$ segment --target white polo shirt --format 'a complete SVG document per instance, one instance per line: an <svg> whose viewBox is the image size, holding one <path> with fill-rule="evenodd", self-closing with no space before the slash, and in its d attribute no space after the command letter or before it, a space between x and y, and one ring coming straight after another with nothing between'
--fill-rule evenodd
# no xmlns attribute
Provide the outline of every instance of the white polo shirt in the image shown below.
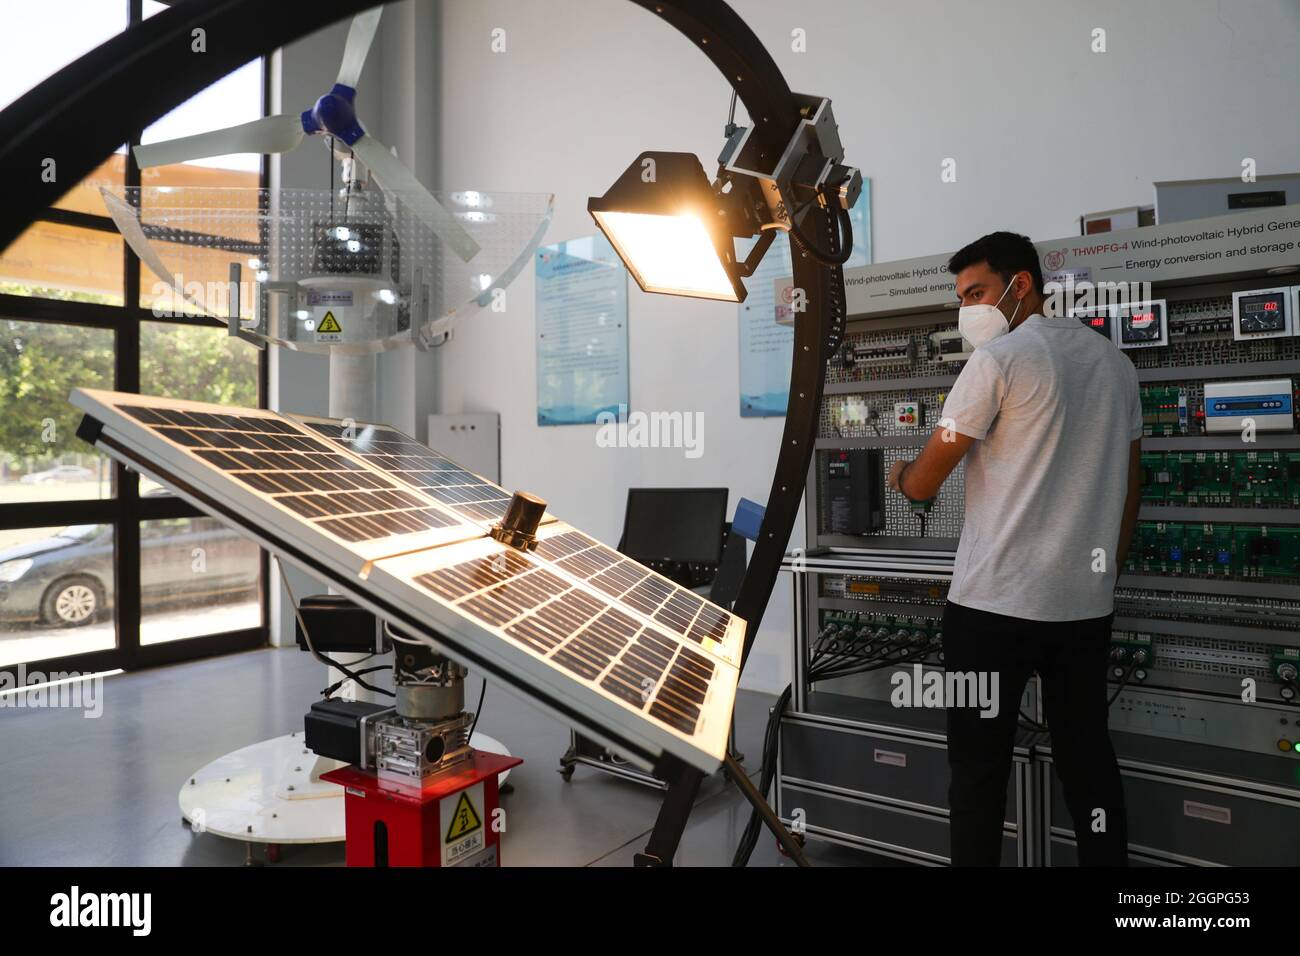
<svg viewBox="0 0 1300 956"><path fill-rule="evenodd" d="M1142 413L1136 369L1113 344L1072 317L1048 318L1035 313L1012 331L975 350L946 399L940 424L977 440L965 456L965 517L948 598L962 606L1030 620L1059 621L1098 618L1112 612L1116 552L1126 494L1130 442L1142 436Z"/></svg>

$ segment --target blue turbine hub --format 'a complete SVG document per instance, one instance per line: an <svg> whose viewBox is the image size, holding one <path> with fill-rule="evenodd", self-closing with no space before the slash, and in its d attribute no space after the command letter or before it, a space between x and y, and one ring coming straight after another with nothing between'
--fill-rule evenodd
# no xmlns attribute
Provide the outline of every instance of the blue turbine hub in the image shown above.
<svg viewBox="0 0 1300 956"><path fill-rule="evenodd" d="M341 84L335 84L329 92L318 99L311 109L301 114L303 128L306 133L328 132L352 147L365 133L357 119L354 102L356 93L354 88Z"/></svg>

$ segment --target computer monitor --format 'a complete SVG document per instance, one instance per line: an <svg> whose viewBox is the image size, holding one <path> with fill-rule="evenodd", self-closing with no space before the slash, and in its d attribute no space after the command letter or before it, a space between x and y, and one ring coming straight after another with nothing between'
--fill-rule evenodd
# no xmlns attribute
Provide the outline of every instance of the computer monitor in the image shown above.
<svg viewBox="0 0 1300 956"><path fill-rule="evenodd" d="M644 563L718 564L722 552L728 495L728 488L630 488L628 494L623 540L619 549L626 555Z"/></svg>

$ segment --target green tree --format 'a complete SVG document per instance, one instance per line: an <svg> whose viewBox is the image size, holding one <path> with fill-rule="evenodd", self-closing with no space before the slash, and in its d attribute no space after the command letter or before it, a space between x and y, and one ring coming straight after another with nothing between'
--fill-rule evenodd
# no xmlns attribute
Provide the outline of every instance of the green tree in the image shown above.
<svg viewBox="0 0 1300 956"><path fill-rule="evenodd" d="M107 330L0 319L0 452L19 458L42 458L89 449L72 438L82 415L67 399L73 387L113 388L114 373L114 334ZM229 337L224 328L147 322L141 324L140 380L142 393L238 406L251 406L257 403L257 350L243 341ZM57 440L51 445L49 423L52 419Z"/></svg>
<svg viewBox="0 0 1300 956"><path fill-rule="evenodd" d="M19 458L29 457L44 458L74 450L72 439L82 414L67 401L70 390L75 386L111 388L113 377L113 334L105 330L6 320L0 323L0 450ZM84 445L75 450L88 450Z"/></svg>
<svg viewBox="0 0 1300 956"><path fill-rule="evenodd" d="M141 393L232 406L256 406L258 397L258 350L243 340L229 336L225 328L146 322L141 327L140 362Z"/></svg>

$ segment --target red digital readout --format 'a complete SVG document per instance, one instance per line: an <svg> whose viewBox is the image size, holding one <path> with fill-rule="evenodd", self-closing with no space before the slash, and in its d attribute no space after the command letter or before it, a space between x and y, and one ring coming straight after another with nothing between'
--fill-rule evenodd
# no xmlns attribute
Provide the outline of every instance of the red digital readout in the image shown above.
<svg viewBox="0 0 1300 956"><path fill-rule="evenodd" d="M1267 312L1273 312L1278 310L1280 304L1275 300L1270 300L1263 303L1263 310Z"/></svg>

